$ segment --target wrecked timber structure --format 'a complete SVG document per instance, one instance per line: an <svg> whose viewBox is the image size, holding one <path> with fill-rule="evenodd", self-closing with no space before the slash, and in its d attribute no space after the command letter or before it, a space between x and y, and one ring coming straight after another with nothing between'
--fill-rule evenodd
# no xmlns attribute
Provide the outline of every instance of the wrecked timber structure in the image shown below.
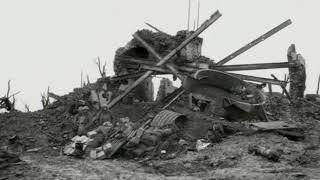
<svg viewBox="0 0 320 180"><path fill-rule="evenodd" d="M175 35L170 35L155 28L156 32L148 30L140 30L134 33L132 40L116 51L114 61L115 76L107 77L99 65L101 76L96 83L88 83L83 87L74 89L72 93L60 96L48 91L48 97L57 100L49 105L42 111L55 117L45 122L41 120L42 127L56 127L55 136L46 133L52 140L64 148L60 151L64 154L79 158L89 157L93 159L134 159L147 166L150 161L178 159L189 152L201 152L223 143L229 137L244 135L237 143L241 144L242 140L260 133L275 133L275 139L279 141L279 136L287 138L285 141L287 146L289 140L294 142L304 140L308 135L300 125L281 111L288 111L289 107L296 108L303 106L305 102L311 102L304 99L305 82L306 74L304 58L296 52L295 44L289 47L287 55L288 61L284 62L249 64L225 65L230 61L284 28L291 24L291 20L287 20L218 62L201 54L203 39L198 36L222 15L217 11L195 31L180 31ZM270 146L265 145L262 139L257 143L251 143L245 146L247 150L246 155L257 155L273 163L282 161L284 152L271 147L274 143L270 141ZM244 75L231 72L265 69L276 69L287 68L289 72L288 79L280 80L272 74L273 79ZM156 100L154 100L154 89L151 78L157 75L172 75L174 80L179 79L182 87L174 87L169 79L162 79ZM196 169L203 166L216 168L223 167L225 162L231 163L240 159L238 155L226 158L223 162L211 162L205 165L198 163L184 165L186 169ZM176 167L180 171L177 164L173 167L168 164L164 164L160 171L165 174L173 171ZM282 87L283 93L272 92L272 84ZM17 140L17 136L10 136L9 140L13 145ZM262 91L265 86L269 86L269 94ZM2 98L1 105L5 107L7 99ZM28 152L36 152L40 150L33 147ZM204 156L199 161L207 162L208 158ZM288 92L286 84L290 84ZM46 117L39 112L41 118Z"/></svg>
<svg viewBox="0 0 320 180"><path fill-rule="evenodd" d="M133 157L141 156L163 150L155 145L173 135L180 134L179 139L185 140L187 135L192 136L192 127L186 128L182 125L188 124L188 118L183 118L184 113L173 110L175 101L180 101L179 103L186 104L193 110L202 112L207 111L208 115L213 114L231 119L248 118L255 118L264 121L269 121L263 106L266 100L261 88L261 84L252 83L251 81L279 85L290 100L303 97L304 88L294 83L305 83L303 78L304 64L302 56L295 54L294 44L290 47L288 55L288 62L261 64L225 65L229 61L292 23L289 19L217 63L210 59L201 55L201 48L203 40L197 36L218 19L222 15L217 11L194 32L182 31L173 36L163 32L154 32L146 30L138 31L133 35L134 39L125 46L117 50L114 61L115 77L108 77L100 79L102 83L102 90L92 91L90 96L96 97L97 109L101 109L106 115L115 105L123 100L129 104L136 102L153 102L153 96L152 75L167 74L172 74L175 79L180 79L182 83L181 87L174 90L165 97L156 101L154 106L150 108L150 112L145 115L140 123L132 123L129 118L122 118L119 127L113 125L110 114L103 122L104 125L90 132L87 123L79 121L78 135L66 149L66 154L72 154L76 153L77 138L81 139L82 145L94 141L96 135L102 132L107 140L95 142L95 146L102 143L102 146L96 147L90 153L91 157L97 159L110 158L122 149ZM288 68L292 82L290 92L287 92L286 87L287 82L281 81L276 78L270 79L228 73L232 71L262 69L273 69L275 68ZM112 84L117 87L119 94L109 89ZM88 134L88 138L84 143L81 135ZM208 129L202 133L196 132L203 136L207 134ZM221 135L217 135L217 140L212 141L219 141ZM192 141L200 137L193 137ZM104 96L109 93L108 97Z"/></svg>

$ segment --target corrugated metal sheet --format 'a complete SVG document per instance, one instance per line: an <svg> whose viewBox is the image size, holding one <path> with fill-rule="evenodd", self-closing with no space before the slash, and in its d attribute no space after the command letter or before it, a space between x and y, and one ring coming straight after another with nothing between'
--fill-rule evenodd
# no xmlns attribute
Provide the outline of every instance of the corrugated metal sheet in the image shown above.
<svg viewBox="0 0 320 180"><path fill-rule="evenodd" d="M151 126L158 127L162 127L166 125L173 124L174 124L176 119L183 116L182 114L168 110L164 110L160 112L159 112L154 118L151 123Z"/></svg>

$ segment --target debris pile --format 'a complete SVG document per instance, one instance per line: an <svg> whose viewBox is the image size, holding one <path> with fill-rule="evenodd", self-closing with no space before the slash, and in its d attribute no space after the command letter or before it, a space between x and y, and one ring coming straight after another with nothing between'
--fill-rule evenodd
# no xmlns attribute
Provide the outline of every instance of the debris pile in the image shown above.
<svg viewBox="0 0 320 180"><path fill-rule="evenodd" d="M99 160L113 158L120 158L137 159L140 163L153 159L171 160L189 152L201 153L227 140L231 136L241 135L245 138L259 134L275 134L288 141L299 141L304 140L308 137L304 128L295 120L288 116L289 111L307 103L313 106L319 106L319 95L309 95L304 99L305 81L305 61L301 55L297 54L294 44L289 47L287 57L289 62L250 64L224 65L229 61L292 23L289 19L220 61L216 61L201 55L203 39L197 36L218 19L222 15L217 11L195 31L180 31L174 36L161 31L155 32L147 30L140 30L135 33L131 41L116 51L114 61L115 76L106 76L104 64L101 68L100 59L97 63L101 77L94 83L81 83L82 87L74 89L71 93L61 96L47 90L47 96L43 95L44 109L35 113L44 113L50 116L49 121L40 120L42 127L47 128L57 127L55 134L47 134L63 147L62 154L79 158L90 158ZM278 162L285 158L285 153L280 150L260 142L247 144L241 148L246 149L246 154L260 156L274 162ZM234 71L265 69L274 69L277 68L289 68L289 79L280 80L272 74L273 79L230 73ZM154 98L154 87L151 79L158 75L170 75L175 80L181 80L181 87L174 87L172 82L166 77L161 80L157 96ZM0 100L0 108L4 107L8 109L12 104L8 95ZM224 162L213 161L206 163L211 167L218 168L224 166ZM235 163L231 161L240 159L240 153L226 159L232 167ZM283 93L272 92L272 84L282 87ZM311 116L316 119L320 119L320 112L302 113ZM269 88L269 93L262 90L267 84ZM29 152L39 151L34 146ZM290 90L285 89L289 82ZM205 163L209 158L202 158ZM56 100L51 103L49 98Z"/></svg>
<svg viewBox="0 0 320 180"><path fill-rule="evenodd" d="M196 31L180 31L174 36L161 32L154 32L147 30L138 31L133 35L133 39L125 46L118 49L115 56L114 65L115 77L106 77L104 72L96 83L88 83L82 88L75 89L73 93L63 96L59 96L48 92L48 96L57 100L49 106L67 114L74 127L72 142L64 147L64 154L80 157L85 155L97 159L111 158L117 156L132 158L174 156L187 150L201 150L214 143L221 142L224 137L238 132L249 131L271 131L275 130L279 133L295 136L285 130L298 129L294 126L280 125L279 119L275 119L272 113L273 101L270 96L266 106L266 98L260 84L252 83L252 81L279 85L285 90L286 81L281 81L276 78L272 79L253 77L230 73L225 71L278 68L289 68L290 74L303 73L304 69L304 64L296 53L293 45L289 48L288 63L283 63L244 65L223 65L228 61L254 45L250 44L244 47L217 63L212 60L201 55L202 38L197 37L203 30L220 17L218 11ZM154 88L152 82L152 76L159 74L172 74L175 81L178 77L183 85L179 88L174 87L169 79L162 78L156 100L154 101ZM298 87L291 85L290 94L285 93L288 99L297 99L302 95L291 95L298 91L303 93L304 89L300 88L305 79L292 75L290 82L300 82ZM290 24L290 19L266 33L270 36ZM265 124L253 123L248 127L240 123L265 121ZM264 40L264 34L255 41L260 42ZM271 120L279 123L267 122ZM261 125L268 129L261 129Z"/></svg>

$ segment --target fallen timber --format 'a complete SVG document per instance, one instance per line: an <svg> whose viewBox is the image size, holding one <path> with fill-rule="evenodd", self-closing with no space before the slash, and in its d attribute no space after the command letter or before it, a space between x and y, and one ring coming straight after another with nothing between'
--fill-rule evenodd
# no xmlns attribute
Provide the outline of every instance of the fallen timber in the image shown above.
<svg viewBox="0 0 320 180"><path fill-rule="evenodd" d="M279 62L277 63L265 63L247 64L227 65L221 66L213 65L209 66L209 69L223 71L238 71L251 70L268 69L287 68L293 67L297 66L297 64L293 62ZM121 61L128 63L136 63L142 65L148 65L145 67L152 66L156 66L156 64L148 59L141 59L137 58L125 57L117 56L117 58ZM186 63L185 65L176 67L180 70L185 71L196 71L200 68L195 67L195 65L193 65Z"/></svg>
<svg viewBox="0 0 320 180"><path fill-rule="evenodd" d="M182 82L183 89L190 93L192 93L197 99L201 99L207 101L213 101L217 100L222 106L224 101L229 101L228 105L226 107L234 106L248 113L257 113L259 117L264 120L268 120L267 119L264 112L260 110L262 105L265 103L265 99L261 91L257 88L236 77L221 71L206 69L200 69L195 72L192 76L181 73L177 69L175 65L171 63L167 63L166 66L170 74L170 72L179 78ZM161 60L161 56L146 42L138 35L134 34L134 38L140 42L147 50L150 53L159 61ZM245 94L249 94L251 96L250 98L242 96ZM157 65L153 68L157 68L160 66ZM182 91L178 96L184 92Z"/></svg>
<svg viewBox="0 0 320 180"><path fill-rule="evenodd" d="M162 57L149 45L137 34L134 34L133 37L141 43L153 56L155 56L158 61L161 61ZM180 74L180 73L175 67L173 64L166 63L165 66L176 76L181 80L183 80L184 77ZM156 68L157 67L160 65L156 64Z"/></svg>
<svg viewBox="0 0 320 180"><path fill-rule="evenodd" d="M230 61L241 54L245 52L256 45L270 37L286 27L292 23L292 22L290 19L286 21L277 26L261 36L256 39L238 50L229 55L217 63L217 65L223 65Z"/></svg>
<svg viewBox="0 0 320 180"><path fill-rule="evenodd" d="M268 83L276 85L280 85L279 86L286 83L285 81L270 79L268 78L258 77L247 75L240 74L234 73L227 73L234 76L242 80L251 81L255 82ZM139 67L143 68L141 69L151 70L159 73L160 74L171 74L171 71L165 68L161 67L147 65L143 65ZM201 69L193 69L191 72L193 73ZM129 77L130 77L130 75L126 75ZM184 71L187 72L189 71ZM115 79L117 78L116 76ZM181 69L180 67L179 69ZM184 70L186 70L185 68ZM213 68L212 70L214 70Z"/></svg>
<svg viewBox="0 0 320 180"><path fill-rule="evenodd" d="M176 48L173 50L166 56L157 63L157 66L160 66L164 64L180 51L182 49L206 29L218 19L222 16L221 15L219 11L216 11L210 18L210 19L205 21L196 31L185 40ZM110 109L116 104L130 92L142 82L154 73L150 70L146 72L130 86L120 95L113 99L107 106Z"/></svg>

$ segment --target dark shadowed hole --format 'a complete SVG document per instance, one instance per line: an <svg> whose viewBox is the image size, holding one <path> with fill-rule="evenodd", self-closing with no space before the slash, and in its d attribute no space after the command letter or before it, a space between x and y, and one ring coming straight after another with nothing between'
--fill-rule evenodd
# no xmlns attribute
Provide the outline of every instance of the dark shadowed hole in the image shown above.
<svg viewBox="0 0 320 180"><path fill-rule="evenodd" d="M132 48L125 53L126 56L130 56L138 58L147 58L149 57L149 53L148 52L145 48L137 46L137 47Z"/></svg>

